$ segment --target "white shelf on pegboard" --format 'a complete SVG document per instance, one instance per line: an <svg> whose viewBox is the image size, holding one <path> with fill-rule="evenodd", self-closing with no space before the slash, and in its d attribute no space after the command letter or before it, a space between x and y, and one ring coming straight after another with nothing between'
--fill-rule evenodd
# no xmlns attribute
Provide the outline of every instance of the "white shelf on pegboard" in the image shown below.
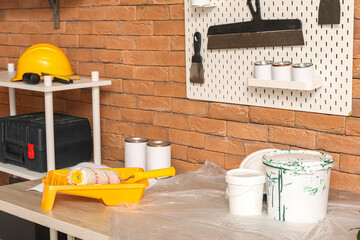
<svg viewBox="0 0 360 240"><path fill-rule="evenodd" d="M217 7L215 4L211 3L209 5L199 6L190 6L193 8L213 8Z"/></svg>
<svg viewBox="0 0 360 240"><path fill-rule="evenodd" d="M322 79L318 77L315 77L313 81L307 82L300 82L288 81L268 80L258 79L252 78L248 78L248 86L251 87L271 88L282 89L292 90L307 91L312 91L321 87L322 85Z"/></svg>
<svg viewBox="0 0 360 240"><path fill-rule="evenodd" d="M203 8L207 9L205 8L213 8L217 7L218 0L210 0L209 3L210 4L199 6L201 5L192 5L193 3L193 1L191 0L191 5L189 5L193 8L199 8L199 9ZM199 3L198 1L197 3Z"/></svg>

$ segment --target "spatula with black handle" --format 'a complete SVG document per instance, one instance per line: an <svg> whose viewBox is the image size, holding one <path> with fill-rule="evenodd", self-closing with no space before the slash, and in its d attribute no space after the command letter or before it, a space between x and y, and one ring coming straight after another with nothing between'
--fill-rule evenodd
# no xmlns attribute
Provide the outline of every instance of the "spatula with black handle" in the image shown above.
<svg viewBox="0 0 360 240"><path fill-rule="evenodd" d="M340 24L341 12L341 5L340 0L321 0L320 3L319 7L318 24L322 25L327 24Z"/></svg>
<svg viewBox="0 0 360 240"><path fill-rule="evenodd" d="M202 56L200 55L201 45L201 36L200 32L195 32L194 37L194 43L193 41L194 47L194 54L192 58L192 62L190 70L190 82L195 83L204 83L204 70L202 62Z"/></svg>

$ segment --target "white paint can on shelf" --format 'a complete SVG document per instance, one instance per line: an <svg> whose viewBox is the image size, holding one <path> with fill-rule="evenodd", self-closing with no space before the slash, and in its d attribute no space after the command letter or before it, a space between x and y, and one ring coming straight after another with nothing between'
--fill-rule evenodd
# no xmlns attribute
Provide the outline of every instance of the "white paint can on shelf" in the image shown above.
<svg viewBox="0 0 360 240"><path fill-rule="evenodd" d="M312 82L314 79L314 67L312 63L298 63L292 65L292 81L299 82Z"/></svg>
<svg viewBox="0 0 360 240"><path fill-rule="evenodd" d="M235 169L227 172L225 179L228 185L226 190L226 194L229 200L229 209L231 214L238 215L246 216L255 215L261 215L262 213L263 192L265 180L265 174L261 171L249 169Z"/></svg>
<svg viewBox="0 0 360 240"><path fill-rule="evenodd" d="M291 81L291 67L292 63L289 61L285 61L283 62L276 62L272 64L272 80L285 81Z"/></svg>
<svg viewBox="0 0 360 240"><path fill-rule="evenodd" d="M146 144L149 140L145 138L139 138L135 137L133 138L127 138L125 141L125 167L127 168L136 167L143 168L145 171L146 165Z"/></svg>
<svg viewBox="0 0 360 240"><path fill-rule="evenodd" d="M171 166L171 143L166 141L149 141L146 145L146 171L159 169L166 168L170 168Z"/></svg>
<svg viewBox="0 0 360 240"><path fill-rule="evenodd" d="M254 77L255 79L270 80L272 79L272 67L273 61L267 60L263 61L259 61L254 63Z"/></svg>
<svg viewBox="0 0 360 240"><path fill-rule="evenodd" d="M310 223L319 221L325 218L326 216L331 170L334 164L334 160L330 155L320 152L297 150L278 150L268 153L263 156L263 161L266 170L267 200L267 208L269 217L277 220L298 223Z"/></svg>

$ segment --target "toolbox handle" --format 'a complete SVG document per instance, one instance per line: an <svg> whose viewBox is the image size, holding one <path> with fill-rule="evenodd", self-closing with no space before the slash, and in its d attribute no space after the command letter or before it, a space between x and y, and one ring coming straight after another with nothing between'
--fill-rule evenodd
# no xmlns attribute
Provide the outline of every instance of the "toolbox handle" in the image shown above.
<svg viewBox="0 0 360 240"><path fill-rule="evenodd" d="M14 162L15 162L19 163L24 164L24 160L23 153L24 152L20 151L20 154L17 154L9 152L8 151L7 144L9 143L5 143L4 146L4 157L6 161L7 162L9 162L9 161L6 160L10 160L10 162ZM20 149L20 146L19 147Z"/></svg>

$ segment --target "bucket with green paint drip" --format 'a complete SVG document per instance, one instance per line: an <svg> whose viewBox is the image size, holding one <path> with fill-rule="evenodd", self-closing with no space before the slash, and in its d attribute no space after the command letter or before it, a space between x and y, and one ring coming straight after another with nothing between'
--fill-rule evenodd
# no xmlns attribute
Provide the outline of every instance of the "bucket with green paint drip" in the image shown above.
<svg viewBox="0 0 360 240"><path fill-rule="evenodd" d="M263 164L265 165L266 173L267 205L268 214L271 218L282 221L301 223L308 223L320 221L326 217L327 206L330 181L331 168L334 166L334 160L330 155L320 152L297 150L278 150L268 153L263 156Z"/></svg>

